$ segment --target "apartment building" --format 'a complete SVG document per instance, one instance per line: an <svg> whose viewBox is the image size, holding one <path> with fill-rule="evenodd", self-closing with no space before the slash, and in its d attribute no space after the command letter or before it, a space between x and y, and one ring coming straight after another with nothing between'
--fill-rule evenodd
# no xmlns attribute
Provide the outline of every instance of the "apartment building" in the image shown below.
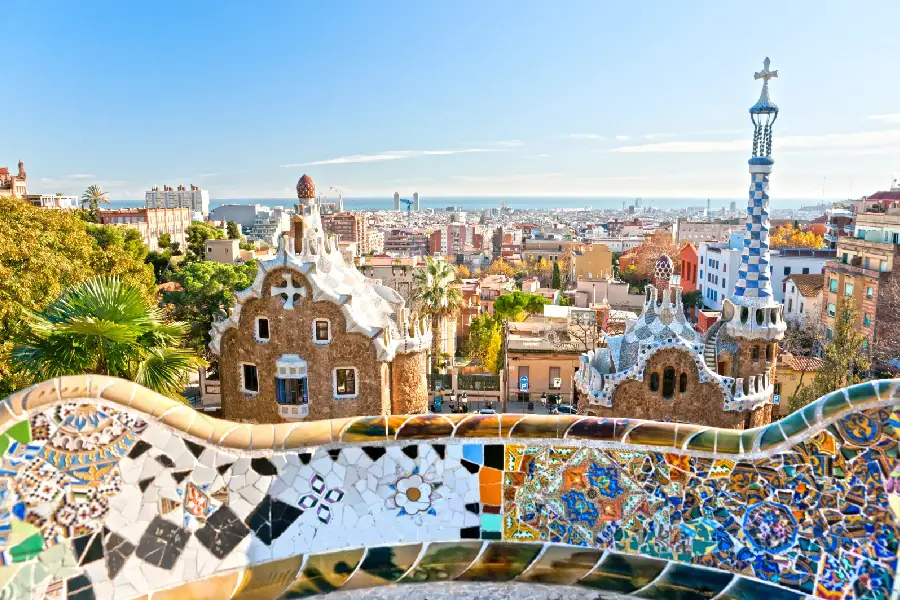
<svg viewBox="0 0 900 600"><path fill-rule="evenodd" d="M438 228L431 233L429 243L429 249L432 254L440 254L447 257L454 257L464 253L466 246L473 247L473 228L466 224L466 223L448 223Z"/></svg>
<svg viewBox="0 0 900 600"><path fill-rule="evenodd" d="M161 190L158 186L145 193L146 208L188 208L193 213L195 220L200 220L210 213L209 204L210 200L208 191L191 184L189 188L179 184L176 189L165 184Z"/></svg>
<svg viewBox="0 0 900 600"><path fill-rule="evenodd" d="M737 278L737 268L740 263L743 241L743 235L735 233L731 236L728 244L700 244L697 287L701 293L705 307L714 310L721 310L723 298L732 296ZM825 269L826 262L835 257L835 251L830 249L785 248L771 251L770 276L774 282L782 282L773 286L773 292L776 302L784 303L787 286L785 278L793 274L821 274Z"/></svg>
<svg viewBox="0 0 900 600"><path fill-rule="evenodd" d="M351 211L321 216L322 224L325 234L333 234L342 242L355 242L359 255L364 255L370 253L369 221L368 217Z"/></svg>
<svg viewBox="0 0 900 600"><path fill-rule="evenodd" d="M394 227L385 231L384 240L384 252L394 255L410 257L413 256L428 256L430 253L430 232L413 228L405 227Z"/></svg>
<svg viewBox="0 0 900 600"><path fill-rule="evenodd" d="M522 255L523 259L539 261L545 259L551 262L559 260L569 251L573 251L580 247L581 243L575 240L558 237L554 236L545 238L525 238L523 244Z"/></svg>
<svg viewBox="0 0 900 600"><path fill-rule="evenodd" d="M900 209L890 208L885 212L877 212L857 214L853 236L841 237L838 242L836 259L826 262L822 320L825 330L825 338L829 339L833 334L837 306L841 297L849 299L858 313L857 327L871 343L875 338L878 306L881 300L889 291L887 284L893 276L895 264L900 253Z"/></svg>
<svg viewBox="0 0 900 600"><path fill-rule="evenodd" d="M24 199L36 207L41 208L59 209L68 210L79 208L80 201L77 196L68 196L60 194L53 195L45 194L25 194Z"/></svg>
<svg viewBox="0 0 900 600"><path fill-rule="evenodd" d="M746 225L741 221L686 221L676 217L673 227L673 237L678 244L688 240L695 244L706 242L725 242L732 233L739 232L744 233Z"/></svg>
<svg viewBox="0 0 900 600"><path fill-rule="evenodd" d="M410 308L415 288L415 274L425 268L426 260L424 256L400 257L392 257L384 255L378 256L369 256L363 255L358 258L357 269L365 276L379 283L396 291L404 299L406 306Z"/></svg>
<svg viewBox="0 0 900 600"><path fill-rule="evenodd" d="M168 233L172 243L178 243L183 250L187 247L186 238L187 230L191 223L191 211L187 208L157 209L149 208L101 210L99 216L102 224L120 225L135 229L140 233L145 244L152 250L159 250L158 240L160 235Z"/></svg>
<svg viewBox="0 0 900 600"><path fill-rule="evenodd" d="M598 278L609 277L613 276L612 253L604 244L592 244L576 251L574 255L574 264L573 266L576 278Z"/></svg>
<svg viewBox="0 0 900 600"><path fill-rule="evenodd" d="M690 293L696 291L698 287L699 269L699 256L697 247L691 242L686 242L682 247L680 253L680 284L684 293Z"/></svg>
<svg viewBox="0 0 900 600"><path fill-rule="evenodd" d="M257 207L256 217L252 227L247 237L248 242L261 242L273 247L277 247L278 237L285 232L290 231L291 227L291 215L288 211L281 207L270 208L268 207Z"/></svg>
<svg viewBox="0 0 900 600"><path fill-rule="evenodd" d="M825 216L826 232L823 237L827 248L836 249L840 238L853 235L854 231L854 213L847 209L837 208L827 210Z"/></svg>

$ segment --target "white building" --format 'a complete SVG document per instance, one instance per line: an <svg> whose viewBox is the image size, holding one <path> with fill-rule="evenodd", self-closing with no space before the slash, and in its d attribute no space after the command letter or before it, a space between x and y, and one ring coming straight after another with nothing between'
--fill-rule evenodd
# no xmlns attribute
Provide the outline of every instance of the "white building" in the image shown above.
<svg viewBox="0 0 900 600"><path fill-rule="evenodd" d="M589 239L594 244L603 244L612 252L622 253L641 245L644 240L644 236L629 236L625 237L593 237Z"/></svg>
<svg viewBox="0 0 900 600"><path fill-rule="evenodd" d="M786 287L785 291L784 314L785 319L799 325L806 323L817 327L820 321L824 281L824 274L792 274L785 278L784 283Z"/></svg>
<svg viewBox="0 0 900 600"><path fill-rule="evenodd" d="M282 232L290 231L291 227L291 215L282 207L269 208L265 207L258 207L261 209L256 215L256 219L247 238L249 242L263 242L272 247L277 247L278 238Z"/></svg>
<svg viewBox="0 0 900 600"><path fill-rule="evenodd" d="M732 233L739 232L743 235L746 226L743 222L737 223L728 223L705 221L686 221L680 218L676 218L673 228L673 237L677 243L689 241L696 245L705 242L725 242Z"/></svg>
<svg viewBox="0 0 900 600"><path fill-rule="evenodd" d="M183 184L174 189L170 186L164 185L161 191L158 186L145 193L146 208L189 208L196 221L209 214L209 192L192 184L188 190ZM202 215L198 217L193 215Z"/></svg>
<svg viewBox="0 0 900 600"><path fill-rule="evenodd" d="M730 243L704 243L699 245L698 287L706 307L715 310L722 310L722 300L733 295L743 244L743 234L736 233L730 236ZM835 250L816 250L804 248L790 248L771 251L770 276L773 282L773 292L776 302L784 303L787 286L786 277L797 274L806 275L824 274L825 261L835 258Z"/></svg>
<svg viewBox="0 0 900 600"><path fill-rule="evenodd" d="M231 221L235 222L244 230L250 230L255 224L259 213L269 209L257 204L251 205L233 204L219 206L211 210L208 217L208 221L221 221L225 223Z"/></svg>
<svg viewBox="0 0 900 600"><path fill-rule="evenodd" d="M40 208L63 209L76 209L79 205L79 198L75 196L53 195L41 194L28 194L23 197L34 206Z"/></svg>

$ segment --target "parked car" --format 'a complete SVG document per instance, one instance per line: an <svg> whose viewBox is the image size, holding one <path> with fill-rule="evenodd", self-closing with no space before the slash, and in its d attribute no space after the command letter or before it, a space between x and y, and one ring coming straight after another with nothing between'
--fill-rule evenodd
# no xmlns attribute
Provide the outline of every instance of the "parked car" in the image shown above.
<svg viewBox="0 0 900 600"><path fill-rule="evenodd" d="M577 409L571 405L566 404L562 404L552 410L552 414L577 414Z"/></svg>
<svg viewBox="0 0 900 600"><path fill-rule="evenodd" d="M495 410L491 408L483 408L479 410L480 415L481 414L496 414Z"/></svg>

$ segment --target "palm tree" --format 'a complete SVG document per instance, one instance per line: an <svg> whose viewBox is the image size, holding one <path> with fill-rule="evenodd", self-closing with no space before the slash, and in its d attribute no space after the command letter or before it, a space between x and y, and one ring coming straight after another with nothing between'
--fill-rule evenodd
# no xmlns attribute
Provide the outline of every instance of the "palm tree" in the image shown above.
<svg viewBox="0 0 900 600"><path fill-rule="evenodd" d="M436 371L440 356L440 350L443 346L442 333L444 320L454 316L458 313L462 300L462 294L460 288L449 285L456 280L456 273L450 264L443 260L428 258L424 269L417 271L414 275L416 286L413 302L421 311L431 317L432 331L432 368Z"/></svg>
<svg viewBox="0 0 900 600"><path fill-rule="evenodd" d="M188 327L180 322L164 322L162 311L147 300L138 288L112 277L95 277L70 288L42 311L28 314L23 333L13 341L12 364L36 382L67 374L94 373L126 378L170 397L179 398L190 374L206 363L190 351L179 347Z"/></svg>
<svg viewBox="0 0 900 600"><path fill-rule="evenodd" d="M96 223L100 220L98 218L99 204L108 204L109 202L106 192L103 191L99 185L94 184L87 188L83 193L81 197L82 209L87 205L88 210L92 218Z"/></svg>

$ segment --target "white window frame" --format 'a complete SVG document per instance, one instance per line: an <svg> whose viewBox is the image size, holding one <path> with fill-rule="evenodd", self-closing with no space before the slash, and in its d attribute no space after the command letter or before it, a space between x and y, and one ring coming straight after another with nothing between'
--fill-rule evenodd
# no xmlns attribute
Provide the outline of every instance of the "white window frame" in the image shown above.
<svg viewBox="0 0 900 600"><path fill-rule="evenodd" d="M330 319L326 318L314 318L312 321L312 338L314 343L320 345L324 345L328 344L332 341L333 337L332 330L332 323ZM316 336L316 325L318 321L323 321L327 323L328 327L328 338L325 340L318 340Z"/></svg>
<svg viewBox="0 0 900 600"><path fill-rule="evenodd" d="M257 377L257 387L259 387L260 379L259 372L259 368L257 364L249 362L239 362L240 370L240 376L241 388L242 392L246 395L251 395L255 396L259 394L259 390L253 391L246 388L245 382L244 367L247 366L252 366L256 369Z"/></svg>
<svg viewBox="0 0 900 600"><path fill-rule="evenodd" d="M336 399L347 399L358 397L360 384L358 373L359 373L358 368L351 366L341 366L333 369L333 397ZM355 390L353 394L339 394L337 391L337 370L350 370L354 371L354 376Z"/></svg>
<svg viewBox="0 0 900 600"><path fill-rule="evenodd" d="M259 343L267 343L271 338L271 320L267 317L261 316L255 318L254 323L254 336L255 340ZM261 319L265 319L268 323L268 329L269 337L263 339L260 335L259 328L259 324Z"/></svg>

